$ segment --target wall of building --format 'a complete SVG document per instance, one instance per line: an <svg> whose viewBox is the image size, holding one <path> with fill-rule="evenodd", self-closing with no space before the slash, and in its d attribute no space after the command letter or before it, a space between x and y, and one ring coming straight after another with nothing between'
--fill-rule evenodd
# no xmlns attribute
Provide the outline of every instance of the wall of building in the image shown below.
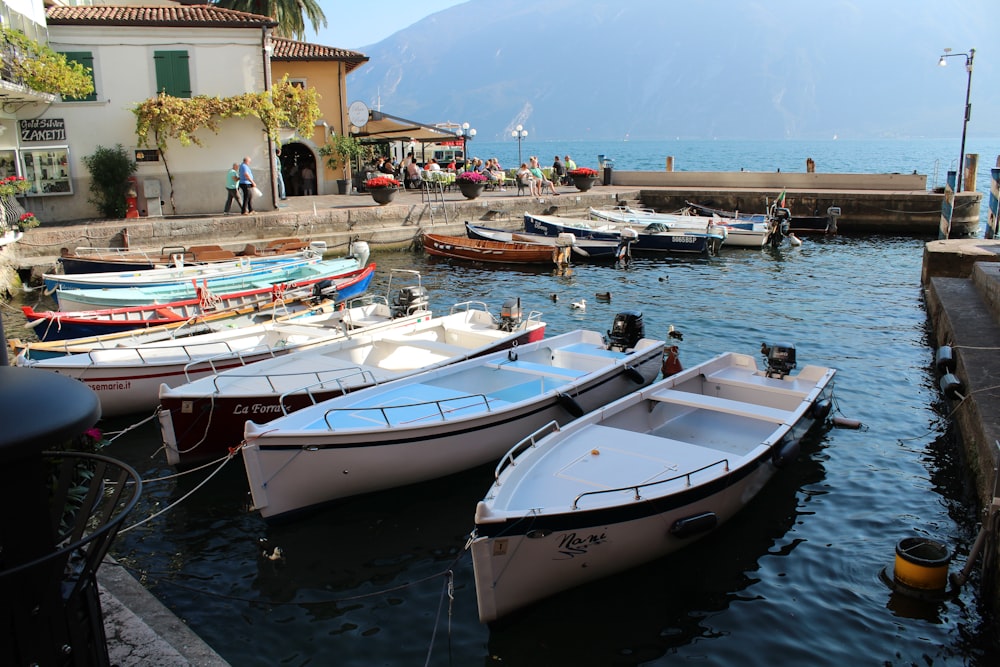
<svg viewBox="0 0 1000 667"><path fill-rule="evenodd" d="M27 205L44 221L62 221L95 218L99 213L89 201L90 177L82 158L91 155L98 146L113 147L120 143L131 155L140 147L135 133L136 119L131 109L138 103L156 94L156 79L152 53L159 50L188 50L192 94L226 97L264 89L264 57L259 29L200 28L183 31L167 28L115 28L110 30L95 26L51 26L50 45L56 51L89 51L93 53L97 100L92 102L55 102L34 118L64 120L65 140L22 142L22 149L69 146L68 167L72 176L73 194L31 197ZM247 155L252 156L256 179L266 196L260 207L271 208L270 165L267 140L257 119L222 120L217 135L206 128L197 134L204 146L183 146L175 140L168 141L167 163L174 178L176 212L169 205L169 186L165 161L139 163L138 180L157 179L165 196L163 212L187 215L220 211L225 199L225 175L232 163Z"/></svg>

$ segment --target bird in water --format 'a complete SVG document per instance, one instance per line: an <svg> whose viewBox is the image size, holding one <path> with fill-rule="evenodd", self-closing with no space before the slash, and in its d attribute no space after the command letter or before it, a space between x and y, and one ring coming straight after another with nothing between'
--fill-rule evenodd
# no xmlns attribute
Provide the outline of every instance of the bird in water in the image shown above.
<svg viewBox="0 0 1000 667"><path fill-rule="evenodd" d="M554 302L558 301L558 293L551 293L550 296L551 300Z"/></svg>
<svg viewBox="0 0 1000 667"><path fill-rule="evenodd" d="M598 300L607 301L611 300L611 292L600 292L595 295Z"/></svg>
<svg viewBox="0 0 1000 667"><path fill-rule="evenodd" d="M581 299L578 301L572 302L572 308L575 309L586 310L586 299Z"/></svg>
<svg viewBox="0 0 1000 667"><path fill-rule="evenodd" d="M795 234L790 232L788 235L789 241L792 246L802 246L802 241Z"/></svg>
<svg viewBox="0 0 1000 667"><path fill-rule="evenodd" d="M669 276L661 276L657 279L661 282L663 282L669 279Z"/></svg>
<svg viewBox="0 0 1000 667"><path fill-rule="evenodd" d="M683 340L683 334L675 329L673 325L670 325L668 331L668 336L673 339L679 340Z"/></svg>

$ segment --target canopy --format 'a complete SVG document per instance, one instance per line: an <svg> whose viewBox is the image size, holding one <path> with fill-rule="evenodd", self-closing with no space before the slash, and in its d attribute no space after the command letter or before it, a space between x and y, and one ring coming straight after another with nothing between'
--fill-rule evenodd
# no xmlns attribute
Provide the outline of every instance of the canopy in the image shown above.
<svg viewBox="0 0 1000 667"><path fill-rule="evenodd" d="M399 141L432 142L461 141L462 137L454 131L390 115L379 111L371 110L369 114L369 121L365 126L353 132L354 136L363 141L369 142L386 141L390 142Z"/></svg>

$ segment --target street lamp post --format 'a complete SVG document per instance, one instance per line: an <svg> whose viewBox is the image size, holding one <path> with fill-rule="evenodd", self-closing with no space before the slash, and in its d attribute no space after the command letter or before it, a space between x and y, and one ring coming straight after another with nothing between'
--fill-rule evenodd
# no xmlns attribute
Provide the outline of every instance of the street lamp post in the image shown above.
<svg viewBox="0 0 1000 667"><path fill-rule="evenodd" d="M939 60L939 66L946 66L947 63L946 59L950 57L964 57L966 60L966 70L968 74L964 113L963 127L961 141L960 156L956 176L956 193L961 192L963 179L965 152L966 136L967 126L971 116L971 106L970 102L971 82L975 49L970 49L968 53L951 53L951 48L945 48L944 53Z"/></svg>
<svg viewBox="0 0 1000 667"><path fill-rule="evenodd" d="M524 129L520 124L511 132L511 136L517 139L518 143L518 161L519 165L523 163L521 146L522 140L528 136L528 131Z"/></svg>
<svg viewBox="0 0 1000 667"><path fill-rule="evenodd" d="M476 128L471 128L469 123L465 121L456 131L456 135L461 138L462 141L464 165L468 165L469 160L467 150L467 141L471 140L476 136L477 132Z"/></svg>

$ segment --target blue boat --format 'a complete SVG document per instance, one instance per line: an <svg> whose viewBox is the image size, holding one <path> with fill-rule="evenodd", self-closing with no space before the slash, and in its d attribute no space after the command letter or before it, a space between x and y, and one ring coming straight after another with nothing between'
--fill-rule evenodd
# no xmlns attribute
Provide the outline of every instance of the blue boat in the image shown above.
<svg viewBox="0 0 1000 667"><path fill-rule="evenodd" d="M65 312L170 303L199 296L199 290L203 293L223 293L244 291L303 281L316 277L336 276L360 269L362 265L357 258L350 256L342 258L326 260L313 259L303 263L289 271L276 271L268 273L233 277L207 282L207 291L205 281L191 281L181 284L144 287L130 287L111 289L58 289L59 310Z"/></svg>
<svg viewBox="0 0 1000 667"><path fill-rule="evenodd" d="M582 219L526 214L524 218L524 227L526 232L543 234L549 236L557 236L562 233L570 233L581 239L623 241L633 237L632 250L672 253L716 255L725 240L726 233L722 229L702 232L690 230L674 230L661 223L653 222L637 230L630 226Z"/></svg>

